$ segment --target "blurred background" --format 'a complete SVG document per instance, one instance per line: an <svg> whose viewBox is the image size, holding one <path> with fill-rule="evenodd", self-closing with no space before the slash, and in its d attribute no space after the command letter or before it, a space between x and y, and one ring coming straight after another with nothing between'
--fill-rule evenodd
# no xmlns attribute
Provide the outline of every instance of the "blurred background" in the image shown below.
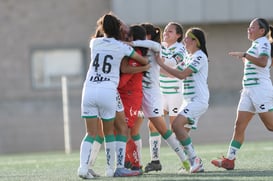
<svg viewBox="0 0 273 181"><path fill-rule="evenodd" d="M181 23L185 30L193 25L203 28L207 34L207 45L209 57L209 77L208 81L211 94L209 111L200 119L198 130L191 132L194 144L228 143L232 135L233 125L236 114L236 109L240 92L243 67L241 61L227 55L228 51L244 51L248 49L251 43L247 38L247 28L251 20L256 17L266 18L269 23L273 23L272 0L184 0L74 0L0 0L0 58L0 154L54 151L64 150L64 136L61 77L66 75L68 87L68 102L70 126L70 141L72 150L77 151L80 147L81 140L85 133L84 122L80 116L80 108L82 84L90 61L89 43L90 35L94 33L97 19L107 12L111 11L129 25L139 23L149 22L159 26L163 29L168 22L174 21ZM255 117L247 130L246 141L255 141L272 140L272 134L266 130L259 119ZM141 132L144 146L148 146L148 137L147 122L144 121Z"/></svg>

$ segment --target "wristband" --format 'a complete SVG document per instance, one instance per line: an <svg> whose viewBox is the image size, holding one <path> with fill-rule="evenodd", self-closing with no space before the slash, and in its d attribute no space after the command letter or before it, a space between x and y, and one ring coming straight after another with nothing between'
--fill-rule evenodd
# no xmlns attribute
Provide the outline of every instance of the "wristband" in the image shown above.
<svg viewBox="0 0 273 181"><path fill-rule="evenodd" d="M246 51L243 55L244 59L245 58L247 54Z"/></svg>

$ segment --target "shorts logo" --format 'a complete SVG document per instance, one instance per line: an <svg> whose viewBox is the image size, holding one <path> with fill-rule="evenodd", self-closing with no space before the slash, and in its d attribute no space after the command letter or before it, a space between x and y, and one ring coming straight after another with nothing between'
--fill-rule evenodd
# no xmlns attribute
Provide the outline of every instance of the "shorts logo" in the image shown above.
<svg viewBox="0 0 273 181"><path fill-rule="evenodd" d="M154 112L156 114L160 113L159 112L158 109L154 109L153 113Z"/></svg>
<svg viewBox="0 0 273 181"><path fill-rule="evenodd" d="M265 109L265 105L263 103L261 106L260 104L260 109L264 110Z"/></svg>
<svg viewBox="0 0 273 181"><path fill-rule="evenodd" d="M184 109L183 111L186 115L189 111L189 109Z"/></svg>
<svg viewBox="0 0 273 181"><path fill-rule="evenodd" d="M178 113L178 108L174 108L172 111L175 113Z"/></svg>

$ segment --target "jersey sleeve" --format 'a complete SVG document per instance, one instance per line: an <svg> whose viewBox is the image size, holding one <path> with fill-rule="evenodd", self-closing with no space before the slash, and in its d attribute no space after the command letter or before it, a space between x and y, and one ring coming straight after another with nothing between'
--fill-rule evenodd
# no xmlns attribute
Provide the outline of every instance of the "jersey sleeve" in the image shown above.
<svg viewBox="0 0 273 181"><path fill-rule="evenodd" d="M150 40L137 40L132 42L134 47L142 47L151 49L156 52L159 52L161 48L161 45L158 43L154 41Z"/></svg>
<svg viewBox="0 0 273 181"><path fill-rule="evenodd" d="M135 52L135 50L133 49L134 48L122 42L120 42L121 44L121 48L123 51L125 55L126 56L131 57Z"/></svg>
<svg viewBox="0 0 273 181"><path fill-rule="evenodd" d="M197 73L201 68L205 62L206 61L207 61L206 57L196 54L198 55L193 56L191 62L190 62L188 67L195 73Z"/></svg>

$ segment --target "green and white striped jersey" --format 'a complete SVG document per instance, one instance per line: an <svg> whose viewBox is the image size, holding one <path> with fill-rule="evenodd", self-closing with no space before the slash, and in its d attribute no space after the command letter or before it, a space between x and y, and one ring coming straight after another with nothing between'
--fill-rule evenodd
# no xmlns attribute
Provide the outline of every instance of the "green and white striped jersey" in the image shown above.
<svg viewBox="0 0 273 181"><path fill-rule="evenodd" d="M252 45L247 51L248 54L254 57L258 57L263 55L268 57L267 65L265 67L261 67L256 65L249 61L250 60L245 59L244 66L244 74L242 83L243 87L248 87L260 85L271 85L270 73L271 61L271 55L270 57L271 50L271 46L269 40L265 37L261 37L252 42Z"/></svg>

